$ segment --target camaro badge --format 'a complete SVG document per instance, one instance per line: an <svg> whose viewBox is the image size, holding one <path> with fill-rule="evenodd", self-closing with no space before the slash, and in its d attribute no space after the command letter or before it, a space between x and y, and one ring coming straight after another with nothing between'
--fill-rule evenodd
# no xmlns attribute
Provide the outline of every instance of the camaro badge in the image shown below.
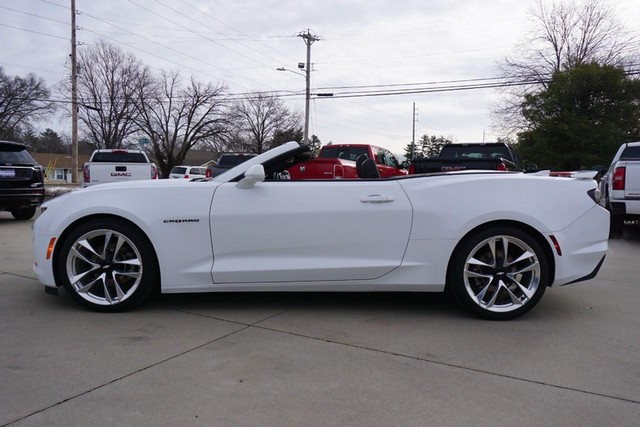
<svg viewBox="0 0 640 427"><path fill-rule="evenodd" d="M201 220L197 219L168 219L163 221L165 223L197 223Z"/></svg>

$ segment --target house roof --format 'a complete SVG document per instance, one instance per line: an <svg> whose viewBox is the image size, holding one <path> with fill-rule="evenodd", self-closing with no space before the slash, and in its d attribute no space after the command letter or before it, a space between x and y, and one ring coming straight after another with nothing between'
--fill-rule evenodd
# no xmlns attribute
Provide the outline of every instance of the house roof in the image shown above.
<svg viewBox="0 0 640 427"><path fill-rule="evenodd" d="M219 153L207 151L198 151L192 150L187 153L184 163L185 165L196 166L204 165L212 161L213 161L219 157Z"/></svg>
<svg viewBox="0 0 640 427"><path fill-rule="evenodd" d="M73 162L72 156L67 154L38 153L32 153L31 154L38 163L45 168L50 168L73 169L72 161ZM89 159L90 155L84 155L80 154L78 157L78 169L81 169L84 163Z"/></svg>

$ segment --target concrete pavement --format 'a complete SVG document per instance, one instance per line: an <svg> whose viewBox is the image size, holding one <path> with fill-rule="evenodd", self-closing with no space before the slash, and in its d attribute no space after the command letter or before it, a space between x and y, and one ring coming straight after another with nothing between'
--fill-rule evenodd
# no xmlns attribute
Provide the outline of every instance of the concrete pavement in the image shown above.
<svg viewBox="0 0 640 427"><path fill-rule="evenodd" d="M14 221L9 214L0 213L0 426L84 425L309 426L557 426L596 425L637 426L640 418L640 285L637 270L640 253L640 230L630 226L623 239L610 240L611 248L603 269L595 280L548 291L540 303L530 314L511 322L490 322L476 319L441 294L230 294L164 295L132 312L108 315L88 312L76 305L63 291L59 297L46 295L32 273L30 222Z"/></svg>

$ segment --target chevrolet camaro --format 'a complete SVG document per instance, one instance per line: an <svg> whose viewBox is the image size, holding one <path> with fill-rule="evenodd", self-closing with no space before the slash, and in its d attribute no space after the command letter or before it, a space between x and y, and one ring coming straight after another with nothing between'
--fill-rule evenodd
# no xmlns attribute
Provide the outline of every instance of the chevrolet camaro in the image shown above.
<svg viewBox="0 0 640 427"><path fill-rule="evenodd" d="M92 310L113 312L132 308L156 293L267 291L352 291L450 292L466 309L483 318L501 320L520 316L534 307L548 287L557 287L594 278L605 258L609 228L609 213L598 204L599 193L593 179L562 178L511 172L479 171L454 172L382 178L291 180L286 170L309 157L308 148L292 141L246 161L211 180L152 180L100 185L78 190L45 202L33 228L35 258L34 271L49 293L56 294L61 286L80 304Z"/></svg>

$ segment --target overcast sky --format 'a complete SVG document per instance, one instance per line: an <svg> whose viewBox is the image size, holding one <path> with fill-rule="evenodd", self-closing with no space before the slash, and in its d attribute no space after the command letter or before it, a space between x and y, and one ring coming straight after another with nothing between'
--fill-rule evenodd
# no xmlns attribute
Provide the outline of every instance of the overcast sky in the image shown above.
<svg viewBox="0 0 640 427"><path fill-rule="evenodd" d="M447 136L458 142L494 141L500 135L492 125L491 109L501 98L495 89L438 92L384 96L338 97L354 92L401 90L442 86L443 82L495 77L498 73L496 64L507 56L518 56L517 45L529 31L528 12L535 2L524 0L396 0L362 0L358 1L310 0L76 0L79 48L104 40L132 53L155 70L178 70L186 77L193 75L202 81L225 85L231 94L255 91L286 91L285 105L304 113L304 76L275 70L281 66L298 72L298 62L306 62L306 45L297 34L308 29L322 39L312 45L312 93L334 92L334 98L311 99L309 135L316 134L323 143L372 142L400 153L412 138L413 102L417 108L416 139L425 134ZM59 90L59 82L69 78L70 30L70 0L0 0L0 64L7 74L23 76L31 72L45 79L55 99L69 99L69 95ZM604 0L630 30L640 17L640 0ZM70 134L69 119L47 125L60 134Z"/></svg>

